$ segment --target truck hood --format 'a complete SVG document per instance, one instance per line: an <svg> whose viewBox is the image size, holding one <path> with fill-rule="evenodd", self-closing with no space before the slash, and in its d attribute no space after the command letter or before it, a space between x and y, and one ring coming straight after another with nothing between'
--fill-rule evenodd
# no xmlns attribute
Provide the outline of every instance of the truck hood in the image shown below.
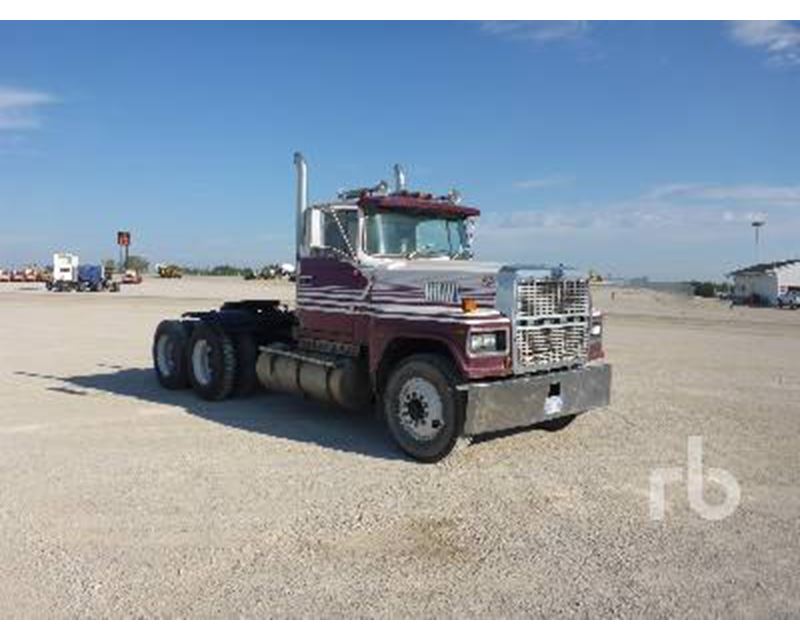
<svg viewBox="0 0 800 640"><path fill-rule="evenodd" d="M374 265L369 269L372 301L376 303L460 307L463 298L471 298L476 300L480 308L494 309L497 284L497 275L502 265L498 263L470 261L459 261L429 259L397 261Z"/></svg>

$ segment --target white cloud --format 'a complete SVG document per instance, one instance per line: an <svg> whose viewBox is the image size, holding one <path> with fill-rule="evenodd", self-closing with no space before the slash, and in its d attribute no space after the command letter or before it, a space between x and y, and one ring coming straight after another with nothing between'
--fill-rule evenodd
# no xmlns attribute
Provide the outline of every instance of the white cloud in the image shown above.
<svg viewBox="0 0 800 640"><path fill-rule="evenodd" d="M658 186L637 197L630 199L598 204L590 203L577 203L572 205L497 213L490 212L486 217L487 227L497 230L579 231L584 230L632 230L653 231L670 229L688 234L712 232L726 226L742 225L765 217L768 211L775 225L800 231L800 223L795 212L800 204L800 186L756 185L741 185L719 186L677 183Z"/></svg>
<svg viewBox="0 0 800 640"><path fill-rule="evenodd" d="M792 22L786 21L741 21L731 23L730 28L731 37L740 44L747 46L764 50L770 62L781 65L800 65L800 26Z"/></svg>
<svg viewBox="0 0 800 640"><path fill-rule="evenodd" d="M0 86L0 130L16 130L37 128L41 125L38 113L38 107L55 102L55 97L39 91Z"/></svg>
<svg viewBox="0 0 800 640"><path fill-rule="evenodd" d="M590 28L587 22L583 21L488 21L481 24L481 30L489 34L515 40L526 40L541 43L569 40L578 40L588 34Z"/></svg>
<svg viewBox="0 0 800 640"><path fill-rule="evenodd" d="M521 189L543 189L564 186L574 183L574 177L565 175L551 175L538 178L520 181L514 183L514 187Z"/></svg>
<svg viewBox="0 0 800 640"><path fill-rule="evenodd" d="M753 184L731 185L715 185L688 183L677 183L660 185L652 189L645 195L645 199L651 200L674 199L739 202L759 202L766 205L795 206L800 205L800 185L790 185L782 186Z"/></svg>
<svg viewBox="0 0 800 640"><path fill-rule="evenodd" d="M742 212L724 211L722 217L723 222L730 223L751 223L756 221L763 222L767 222L768 216L761 212Z"/></svg>
<svg viewBox="0 0 800 640"><path fill-rule="evenodd" d="M796 238L800 237L800 186L773 184L741 184L727 185L672 183L661 185L632 197L604 202L572 202L557 206L544 206L505 211L486 211L479 224L475 248L480 258L512 262L561 263L592 267L616 274L637 275L646 274L657 279L719 278L736 266L752 262L753 235L750 223L757 220L768 220L766 232L762 236L762 247L770 260L797 256Z"/></svg>

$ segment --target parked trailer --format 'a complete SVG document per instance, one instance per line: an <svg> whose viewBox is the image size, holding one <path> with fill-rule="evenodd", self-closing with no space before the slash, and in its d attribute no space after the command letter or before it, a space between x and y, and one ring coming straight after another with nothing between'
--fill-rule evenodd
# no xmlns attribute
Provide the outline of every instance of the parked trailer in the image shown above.
<svg viewBox="0 0 800 640"><path fill-rule="evenodd" d="M578 414L610 403L611 367L603 362L602 315L592 308L588 274L566 269L517 266L473 261L470 246L471 224L480 211L460 204L456 193L441 197L407 190L403 169L395 166L395 188L391 193L386 183L344 192L336 200L308 205L307 168L302 155L296 153L297 187L296 227L297 307L291 311L274 299L224 303L220 309L186 313L181 320L164 320L155 330L152 352L158 382L172 390L191 386L204 400L219 401L259 389L295 393L353 410L375 405L400 448L415 459L432 463L446 456L461 438L538 423L563 428Z"/></svg>

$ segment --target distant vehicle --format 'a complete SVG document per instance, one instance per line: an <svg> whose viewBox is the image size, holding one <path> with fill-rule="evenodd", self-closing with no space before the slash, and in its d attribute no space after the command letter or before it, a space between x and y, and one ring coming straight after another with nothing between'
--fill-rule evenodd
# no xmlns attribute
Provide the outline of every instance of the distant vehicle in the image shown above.
<svg viewBox="0 0 800 640"><path fill-rule="evenodd" d="M296 282L296 269L295 265L288 263L284 263L280 265L281 276L287 279L292 282Z"/></svg>
<svg viewBox="0 0 800 640"><path fill-rule="evenodd" d="M140 284L142 281L142 277L137 271L132 269L127 269L122 277L122 284L130 285L131 284Z"/></svg>
<svg viewBox="0 0 800 640"><path fill-rule="evenodd" d="M77 255L65 253L56 253L53 257L53 273L52 280L47 281L46 285L48 289L56 292L73 291L92 291L96 292L105 290L118 291L118 283L112 282L103 266L99 265L81 265Z"/></svg>
<svg viewBox="0 0 800 640"><path fill-rule="evenodd" d="M289 263L280 264L274 263L263 267L260 271L256 272L251 268L246 268L241 271L242 277L246 280L256 280L254 279L269 280L282 279L295 282L295 266Z"/></svg>
<svg viewBox="0 0 800 640"><path fill-rule="evenodd" d="M30 267L25 268L22 272L22 276L25 282L45 282L49 279L46 273L43 269L35 265Z"/></svg>
<svg viewBox="0 0 800 640"><path fill-rule="evenodd" d="M181 278L183 274L181 269L179 266L172 264L164 265L158 264L156 268L158 276L162 278Z"/></svg>
<svg viewBox="0 0 800 640"><path fill-rule="evenodd" d="M11 275L8 271L0 269L0 282L10 282L11 280Z"/></svg>
<svg viewBox="0 0 800 640"><path fill-rule="evenodd" d="M66 253L55 253L53 256L53 277L50 288L56 291L63 291L76 289L78 282L78 274L79 258L77 255Z"/></svg>
<svg viewBox="0 0 800 640"><path fill-rule="evenodd" d="M264 267L259 273L257 277L265 280L280 279L285 279L291 281L295 281L295 277L296 271L295 266L289 263L284 263L280 264L271 264ZM244 273L245 279L252 279L247 272Z"/></svg>
<svg viewBox="0 0 800 640"><path fill-rule="evenodd" d="M777 304L779 308L795 309L800 308L800 291L796 290L792 290L779 295L777 298Z"/></svg>

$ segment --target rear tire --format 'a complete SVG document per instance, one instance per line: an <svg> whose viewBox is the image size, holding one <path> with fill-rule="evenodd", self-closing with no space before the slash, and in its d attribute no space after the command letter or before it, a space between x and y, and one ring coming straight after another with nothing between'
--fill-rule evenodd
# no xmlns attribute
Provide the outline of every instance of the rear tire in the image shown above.
<svg viewBox="0 0 800 640"><path fill-rule="evenodd" d="M256 371L256 363L258 355L258 346L253 336L249 333L240 333L235 336L235 340L237 363L237 369L235 387L235 395L245 397L253 395L260 387Z"/></svg>
<svg viewBox="0 0 800 640"><path fill-rule="evenodd" d="M383 396L384 412L390 430L399 447L410 456L420 461L429 463L439 461L450 453L463 432L464 420L463 408L456 386L458 378L454 368L448 360L438 355L426 354L407 358L400 362L390 374Z"/></svg>
<svg viewBox="0 0 800 640"><path fill-rule="evenodd" d="M211 401L220 401L229 397L232 393L236 381L237 365L236 349L233 340L223 329L213 326L206 322L199 322L192 334L187 347L186 358L189 380L193 389L201 398Z"/></svg>
<svg viewBox="0 0 800 640"><path fill-rule="evenodd" d="M189 387L189 382L187 369L186 352L190 332L188 327L183 322L172 320L165 320L159 324L154 335L152 352L154 367L158 381L164 387L172 390L183 389Z"/></svg>

